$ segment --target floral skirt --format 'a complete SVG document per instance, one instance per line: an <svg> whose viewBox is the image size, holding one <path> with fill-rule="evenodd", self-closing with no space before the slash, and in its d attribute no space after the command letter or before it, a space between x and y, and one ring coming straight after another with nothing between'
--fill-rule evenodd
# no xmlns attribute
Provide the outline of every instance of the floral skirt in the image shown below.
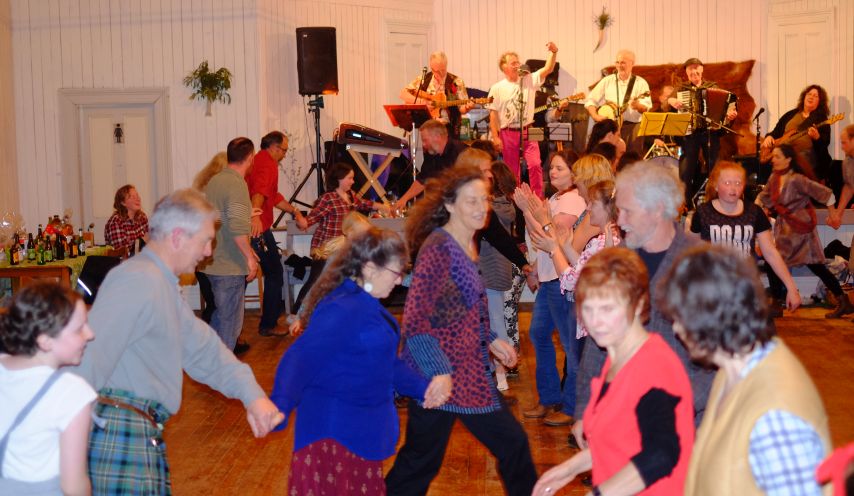
<svg viewBox="0 0 854 496"><path fill-rule="evenodd" d="M387 493L382 472L382 461L373 461L362 458L349 451L346 447L332 439L322 439L295 451L292 458L288 492L289 496L379 495L383 496Z"/></svg>

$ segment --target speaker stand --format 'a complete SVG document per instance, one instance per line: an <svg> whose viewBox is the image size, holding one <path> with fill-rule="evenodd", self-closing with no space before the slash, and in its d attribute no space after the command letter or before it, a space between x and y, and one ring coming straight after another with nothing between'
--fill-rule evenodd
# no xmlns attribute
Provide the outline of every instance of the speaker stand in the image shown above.
<svg viewBox="0 0 854 496"><path fill-rule="evenodd" d="M315 134L316 146L316 161L312 163L309 170L296 189L289 200L291 204L297 203L311 209L311 205L296 199L297 197L310 178L312 172L316 172L317 190L316 188L318 198L324 192L323 179L323 173L321 165L325 162L322 159L320 124L320 109L324 108L324 104L323 97L319 95L314 95L314 98L309 101L307 105L309 109L314 115ZM284 214L283 211L277 220L276 225Z"/></svg>

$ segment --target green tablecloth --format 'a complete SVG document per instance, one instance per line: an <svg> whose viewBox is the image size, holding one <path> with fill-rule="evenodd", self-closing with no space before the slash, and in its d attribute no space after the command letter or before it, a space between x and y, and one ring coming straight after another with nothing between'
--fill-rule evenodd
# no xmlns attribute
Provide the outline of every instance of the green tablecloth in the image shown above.
<svg viewBox="0 0 854 496"><path fill-rule="evenodd" d="M103 246L95 246L86 250L86 255L73 258L66 258L60 261L53 261L44 265L47 266L52 266L65 265L71 269L71 279L70 277L71 288L75 288L77 284L77 280L79 276L87 257L91 255L105 255L109 247ZM38 266L36 262L25 261L18 266L24 268L31 266Z"/></svg>

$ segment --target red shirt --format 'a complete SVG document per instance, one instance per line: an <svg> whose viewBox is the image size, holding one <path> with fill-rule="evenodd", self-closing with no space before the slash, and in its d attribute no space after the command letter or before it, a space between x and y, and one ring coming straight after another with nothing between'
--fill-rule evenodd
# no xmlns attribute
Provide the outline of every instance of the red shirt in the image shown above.
<svg viewBox="0 0 854 496"><path fill-rule="evenodd" d="M264 196L264 201L261 207L262 211L260 218L263 230L271 229L273 221L273 207L285 199L278 191L278 163L270 156L269 151L265 149L258 152L254 159L253 165L245 177L249 190L250 198L256 194L260 194Z"/></svg>
<svg viewBox="0 0 854 496"><path fill-rule="evenodd" d="M351 211L357 210L368 214L374 206L372 201L356 197L352 191L346 192L352 202L348 204L335 190L323 194L318 198L314 207L306 218L308 225L319 224L311 240L311 249L319 248L328 240L342 235L342 225L344 217Z"/></svg>
<svg viewBox="0 0 854 496"><path fill-rule="evenodd" d="M591 381L591 399L584 413L583 422L584 431L590 447L593 468L592 473L594 485L599 485L613 476L641 451L641 435L635 409L641 398L653 388L658 388L681 399L676 407L676 431L679 437L680 451L679 459L671 474L658 480L639 494L648 495L667 495L682 494L693 444L694 436L692 388L683 365L676 354L659 334L650 333L649 338L615 376L603 398L599 397L611 363L610 357L606 360L600 376Z"/></svg>

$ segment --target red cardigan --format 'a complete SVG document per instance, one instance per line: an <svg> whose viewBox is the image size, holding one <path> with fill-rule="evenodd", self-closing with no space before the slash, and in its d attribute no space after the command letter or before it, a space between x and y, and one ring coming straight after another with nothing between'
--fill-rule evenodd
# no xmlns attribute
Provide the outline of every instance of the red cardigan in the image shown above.
<svg viewBox="0 0 854 496"><path fill-rule="evenodd" d="M676 429L680 444L679 459L671 474L658 480L639 494L650 495L670 495L682 493L694 440L693 407L692 389L683 365L677 356L658 334L650 333L648 339L611 382L604 397L599 398L611 361L607 359L600 376L591 381L591 399L584 413L583 422L585 434L590 446L593 468L593 483L597 486L613 476L641 451L641 436L635 410L640 399L653 388L657 388L681 399L676 407Z"/></svg>

